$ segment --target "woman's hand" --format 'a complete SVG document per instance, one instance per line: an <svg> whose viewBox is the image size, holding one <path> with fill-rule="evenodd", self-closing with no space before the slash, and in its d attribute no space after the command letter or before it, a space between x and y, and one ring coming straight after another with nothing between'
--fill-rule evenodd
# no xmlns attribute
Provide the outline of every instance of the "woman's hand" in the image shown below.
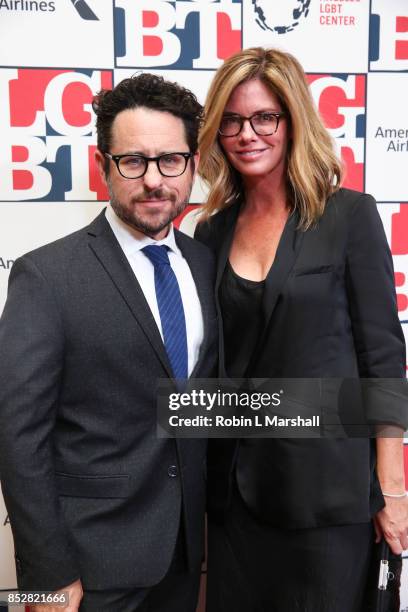
<svg viewBox="0 0 408 612"><path fill-rule="evenodd" d="M387 542L394 554L401 554L403 550L408 549L408 498L395 498L385 497L386 506L382 510L378 512L374 518L374 523L376 534L376 542L380 542L382 535Z"/></svg>
<svg viewBox="0 0 408 612"><path fill-rule="evenodd" d="M388 426L380 431L376 441L377 455L377 473L386 505L374 518L374 524L376 532L376 542L379 542L382 535L395 554L401 554L404 549L408 549L408 497L401 496L405 490L404 461L403 429L393 426Z"/></svg>

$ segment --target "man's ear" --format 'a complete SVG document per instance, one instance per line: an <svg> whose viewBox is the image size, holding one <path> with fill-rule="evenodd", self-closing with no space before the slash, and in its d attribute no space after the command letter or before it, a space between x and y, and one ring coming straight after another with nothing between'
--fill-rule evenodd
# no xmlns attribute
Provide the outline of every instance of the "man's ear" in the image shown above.
<svg viewBox="0 0 408 612"><path fill-rule="evenodd" d="M107 180L105 170L106 158L98 148L95 151L95 161L100 175L104 184L107 185Z"/></svg>

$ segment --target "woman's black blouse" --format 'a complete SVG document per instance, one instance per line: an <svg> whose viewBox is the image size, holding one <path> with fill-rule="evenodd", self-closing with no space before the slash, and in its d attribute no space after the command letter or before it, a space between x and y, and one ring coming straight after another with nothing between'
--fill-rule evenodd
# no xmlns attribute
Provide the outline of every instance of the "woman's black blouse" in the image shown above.
<svg viewBox="0 0 408 612"><path fill-rule="evenodd" d="M237 276L229 261L227 261L219 291L220 308L223 315L223 326L225 353L225 365L228 376L232 378L243 378L246 374L263 325L261 306L264 289L265 281L254 281Z"/></svg>

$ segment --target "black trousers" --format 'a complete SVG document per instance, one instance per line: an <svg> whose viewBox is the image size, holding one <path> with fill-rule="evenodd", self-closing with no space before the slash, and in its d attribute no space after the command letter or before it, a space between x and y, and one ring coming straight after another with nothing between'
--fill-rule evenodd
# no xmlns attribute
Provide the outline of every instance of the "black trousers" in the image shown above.
<svg viewBox="0 0 408 612"><path fill-rule="evenodd" d="M304 529L282 529L259 523L248 510L236 489L225 524L217 524L209 520L208 539L207 612L360 612L374 538L372 523Z"/></svg>
<svg viewBox="0 0 408 612"><path fill-rule="evenodd" d="M84 589L84 596L81 603L80 612L196 612L201 574L201 564L189 571L187 567L183 536L180 530L171 565L166 575L161 582L154 586L149 588L122 589L94 591Z"/></svg>

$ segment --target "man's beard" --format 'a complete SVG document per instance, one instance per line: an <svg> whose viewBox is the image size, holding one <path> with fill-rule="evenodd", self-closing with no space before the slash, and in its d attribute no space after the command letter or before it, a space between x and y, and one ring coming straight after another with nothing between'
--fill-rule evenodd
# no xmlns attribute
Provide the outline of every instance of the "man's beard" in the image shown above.
<svg viewBox="0 0 408 612"><path fill-rule="evenodd" d="M153 190L149 192L143 191L130 201L131 207L140 200L159 199L164 198L168 200L173 204L171 208L163 217L163 213L159 212L150 216L150 219L147 214L142 217L135 209L124 206L115 196L108 182L110 201L112 208L116 214L123 222L146 235L153 237L167 227L177 216L183 212L189 202L189 192L185 200L177 201L176 196L161 188Z"/></svg>

